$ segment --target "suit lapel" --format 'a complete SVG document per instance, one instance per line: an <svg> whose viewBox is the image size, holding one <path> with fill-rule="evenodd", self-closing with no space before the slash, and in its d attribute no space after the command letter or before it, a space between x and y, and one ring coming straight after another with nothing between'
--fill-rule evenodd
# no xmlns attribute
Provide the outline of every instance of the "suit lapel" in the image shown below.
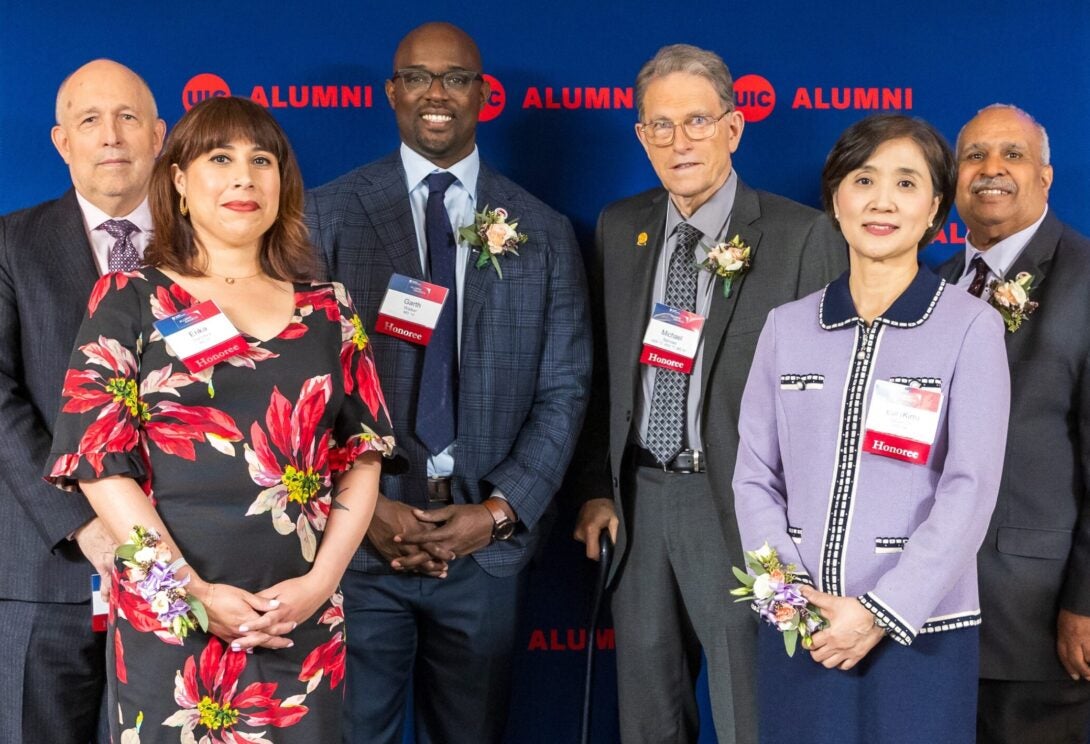
<svg viewBox="0 0 1090 744"><path fill-rule="evenodd" d="M1033 288L1030 299L1040 302L1047 289L1047 273L1063 230L1063 224L1049 211L1041 225L1006 274L1005 280L1013 280L1020 272L1027 272L1033 276ZM1013 367L1023 356L1023 348L1035 334L1032 333L1033 317L1030 317L1018 331L1005 333L1009 364Z"/></svg>
<svg viewBox="0 0 1090 744"><path fill-rule="evenodd" d="M357 194L363 206L363 214L370 217L376 236L385 249L395 272L414 278L423 278L419 247L406 184L406 178L399 155L395 154L385 159L389 167L379 177L361 184Z"/></svg>
<svg viewBox="0 0 1090 744"><path fill-rule="evenodd" d="M491 266L486 266L478 270L475 266L480 250L471 247L468 253L463 286L463 330L473 326L481 309L489 296L492 282L501 280ZM474 211L480 211L487 207L494 210L500 206L510 210L511 195L506 193L491 171L485 164L481 163L478 178ZM515 213L513 217L521 216Z"/></svg>
<svg viewBox="0 0 1090 744"><path fill-rule="evenodd" d="M744 274L733 282L730 298L723 298L723 280L717 276L713 282L711 306L705 326L703 345L702 379L700 380L702 401L707 399L707 390L715 360L721 346L739 298L743 291L746 278ZM759 201L755 192L739 180L727 236L732 237L737 234L742 242L749 246L751 262L758 261L757 254L763 232L753 224L761 215Z"/></svg>
<svg viewBox="0 0 1090 744"><path fill-rule="evenodd" d="M964 272L965 266L965 252L963 248L961 251L954 255L941 265L938 270L938 274L949 283L953 284L957 282Z"/></svg>
<svg viewBox="0 0 1090 744"><path fill-rule="evenodd" d="M70 189L56 204L55 212L44 226L46 239L43 245L47 246L57 270L53 274L58 277L66 277L86 296L99 277L99 274L87 236L82 214L74 189Z"/></svg>

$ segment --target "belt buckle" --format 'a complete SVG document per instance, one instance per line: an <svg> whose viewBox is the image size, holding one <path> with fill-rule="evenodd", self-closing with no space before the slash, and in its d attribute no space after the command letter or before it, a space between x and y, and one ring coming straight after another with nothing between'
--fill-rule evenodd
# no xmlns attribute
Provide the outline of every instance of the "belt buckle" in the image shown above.
<svg viewBox="0 0 1090 744"><path fill-rule="evenodd" d="M429 477L427 481L427 499L429 503L437 503L448 504L452 502L450 485L451 477Z"/></svg>
<svg viewBox="0 0 1090 744"><path fill-rule="evenodd" d="M668 471L680 474L690 474L703 472L705 465L701 452L697 450L682 449L669 464Z"/></svg>

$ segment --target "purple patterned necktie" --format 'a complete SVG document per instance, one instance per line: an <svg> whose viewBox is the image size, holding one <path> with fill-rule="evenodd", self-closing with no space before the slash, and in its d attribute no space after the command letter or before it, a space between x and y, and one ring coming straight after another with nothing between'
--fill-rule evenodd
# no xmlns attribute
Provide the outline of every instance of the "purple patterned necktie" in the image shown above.
<svg viewBox="0 0 1090 744"><path fill-rule="evenodd" d="M135 246L130 238L131 234L139 230L138 226L127 220L109 220L101 224L99 229L104 229L109 235L115 238L115 242L109 250L107 267L109 272L129 272L137 270L141 265L141 258Z"/></svg>
<svg viewBox="0 0 1090 744"><path fill-rule="evenodd" d="M970 268L974 270L974 275L968 290L969 293L977 297L982 297L983 291L985 287L989 268L981 255L976 255L970 263Z"/></svg>

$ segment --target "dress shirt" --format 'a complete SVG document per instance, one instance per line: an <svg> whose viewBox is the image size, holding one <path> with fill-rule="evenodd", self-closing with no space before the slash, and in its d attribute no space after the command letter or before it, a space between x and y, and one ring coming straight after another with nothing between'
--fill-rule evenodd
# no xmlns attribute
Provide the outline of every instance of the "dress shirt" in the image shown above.
<svg viewBox="0 0 1090 744"><path fill-rule="evenodd" d="M989 270L982 299L988 300L992 292L988 286L993 279L1005 281L1007 272L1020 255L1043 221L1048 211L1047 205L1040 218L1028 227L1005 238L983 252L972 245L972 233L966 237L965 260L963 274L956 284L957 287L967 290L971 283L975 272L970 266L971 261L978 255L982 257Z"/></svg>
<svg viewBox="0 0 1090 744"><path fill-rule="evenodd" d="M669 262L677 243L676 227L682 222L686 222L702 232L703 236L695 250L695 261L704 262L709 248L719 242L728 239L729 225L736 194L738 177L733 169L726 182L711 198L687 219L683 218L671 200L668 200L664 245L657 262L651 300L647 313L648 320L655 303L664 302ZM701 386L704 339L702 334L697 350L690 378L686 409L686 427L683 446L702 451L701 424ZM641 447L645 444L650 411L658 368L650 365L641 365L641 394L635 398L635 418L638 423L638 442ZM711 307L715 276L709 271L701 270L698 275L696 312L707 319Z"/></svg>
<svg viewBox="0 0 1090 744"><path fill-rule="evenodd" d="M153 224L147 197L130 214L120 217L112 217L97 207L76 191L76 197L82 213L85 228L96 266L100 275L108 274L108 254L117 240L104 229L99 229L104 222L112 219L129 220L139 229L130 235L130 239L140 256L143 257L153 231Z"/></svg>
<svg viewBox="0 0 1090 744"><path fill-rule="evenodd" d="M473 223L476 200L476 192L480 163L478 150L475 146L473 151L466 157L445 170L455 176L455 180L444 194L444 205L451 221L452 233L455 237L456 249L457 337L460 351L464 279L470 253L469 246L457 237L459 228ZM432 173L445 171L402 143L400 150L401 161L404 167L423 274L427 276L427 250L425 226L425 214L429 188L424 179ZM455 465L449 447L442 452L429 458L427 468L429 477L443 477L451 475Z"/></svg>

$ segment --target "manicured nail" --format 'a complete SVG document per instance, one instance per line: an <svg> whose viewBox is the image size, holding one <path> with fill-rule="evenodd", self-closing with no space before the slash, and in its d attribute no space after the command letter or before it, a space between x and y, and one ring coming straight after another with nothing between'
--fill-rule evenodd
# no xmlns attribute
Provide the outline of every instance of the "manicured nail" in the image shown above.
<svg viewBox="0 0 1090 744"><path fill-rule="evenodd" d="M296 623L298 622L293 622L292 625L292 630L295 630L298 624Z"/></svg>
<svg viewBox="0 0 1090 744"><path fill-rule="evenodd" d="M289 639L287 647L290 648L294 646L294 642L290 640Z"/></svg>
<svg viewBox="0 0 1090 744"><path fill-rule="evenodd" d="M232 651L237 652L241 651L241 647L239 643L237 642L233 642L232 641L231 646Z"/></svg>
<svg viewBox="0 0 1090 744"><path fill-rule="evenodd" d="M245 652L248 655L252 655L254 651L254 649L252 648L247 648Z"/></svg>
<svg viewBox="0 0 1090 744"><path fill-rule="evenodd" d="M270 608L274 609L278 607L280 603L279 600L274 598L274 599L269 600L269 604Z"/></svg>
<svg viewBox="0 0 1090 744"><path fill-rule="evenodd" d="M249 627L246 625L243 625L239 626L239 631L243 633L247 633L249 631Z"/></svg>

